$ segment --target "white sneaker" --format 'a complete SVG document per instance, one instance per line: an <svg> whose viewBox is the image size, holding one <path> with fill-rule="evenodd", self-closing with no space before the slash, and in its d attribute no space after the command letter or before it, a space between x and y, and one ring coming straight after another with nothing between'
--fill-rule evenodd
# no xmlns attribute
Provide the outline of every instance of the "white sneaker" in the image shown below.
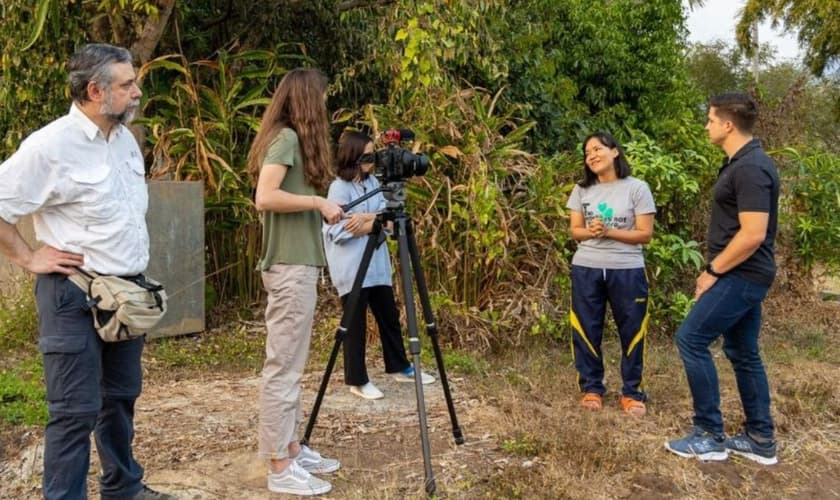
<svg viewBox="0 0 840 500"><path fill-rule="evenodd" d="M364 385L360 386L350 386L350 392L363 398L371 400L380 399L384 397L384 394L370 382L369 382Z"/></svg>
<svg viewBox="0 0 840 500"><path fill-rule="evenodd" d="M414 367L410 365L410 366L402 371L391 374L394 379L399 382L414 382L414 373L415 375ZM433 376L421 371L421 380L423 385L427 385L432 383L436 380Z"/></svg>
<svg viewBox="0 0 840 500"><path fill-rule="evenodd" d="M323 457L317 452L305 445L301 445L301 452L292 460L299 464L303 469L310 473L317 474L321 474L335 472L340 468L340 464L338 460Z"/></svg>
<svg viewBox="0 0 840 500"><path fill-rule="evenodd" d="M329 492L332 487L330 483L312 475L304 469L294 460L290 460L289 465L286 470L279 472L269 472L267 481L268 489L273 492L305 496L319 495Z"/></svg>

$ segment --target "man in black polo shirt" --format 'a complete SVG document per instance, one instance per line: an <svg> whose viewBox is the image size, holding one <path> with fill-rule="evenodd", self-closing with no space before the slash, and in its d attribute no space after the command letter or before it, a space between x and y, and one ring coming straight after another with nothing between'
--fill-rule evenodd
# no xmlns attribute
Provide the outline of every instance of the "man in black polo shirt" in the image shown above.
<svg viewBox="0 0 840 500"><path fill-rule="evenodd" d="M711 142L723 149L727 156L714 187L712 212L707 237L708 260L704 271L696 280L695 297L697 301L676 333L676 342L684 364L694 404L694 430L687 437L666 442L667 449L683 457L695 457L702 460L726 460L730 451L765 465L775 464L777 459L767 377L759 352L758 341L761 319L761 305L775 276L774 243L777 227L779 179L775 165L752 135L752 129L757 117L756 104L747 94L729 93L717 96L710 100L706 128ZM709 347L721 334L724 338L723 350L733 366L745 416L744 431L729 438L725 437L721 412L718 378Z"/></svg>

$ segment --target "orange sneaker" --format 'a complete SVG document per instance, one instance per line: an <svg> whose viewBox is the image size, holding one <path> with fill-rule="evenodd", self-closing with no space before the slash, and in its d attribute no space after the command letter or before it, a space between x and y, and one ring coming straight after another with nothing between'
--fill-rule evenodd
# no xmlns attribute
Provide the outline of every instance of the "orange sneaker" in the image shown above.
<svg viewBox="0 0 840 500"><path fill-rule="evenodd" d="M602 398L600 394L594 393L585 393L580 403L583 408L593 411L597 411L602 409Z"/></svg>
<svg viewBox="0 0 840 500"><path fill-rule="evenodd" d="M620 405L623 411L628 414L635 416L641 417L646 415L646 408L644 403L626 396L622 396L620 399Z"/></svg>

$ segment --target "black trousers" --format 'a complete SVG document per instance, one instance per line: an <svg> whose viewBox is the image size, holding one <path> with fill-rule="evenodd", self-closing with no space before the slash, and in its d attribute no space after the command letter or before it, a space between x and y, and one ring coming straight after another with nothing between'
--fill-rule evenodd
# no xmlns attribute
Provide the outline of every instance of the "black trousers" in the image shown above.
<svg viewBox="0 0 840 500"><path fill-rule="evenodd" d="M369 382L365 361L367 322L367 311L368 305L377 323L387 373L395 373L410 367L401 333L401 328L392 286L374 286L361 289L357 310L347 332L343 343L345 384L355 386L363 385ZM349 293L341 297L342 304L346 307Z"/></svg>

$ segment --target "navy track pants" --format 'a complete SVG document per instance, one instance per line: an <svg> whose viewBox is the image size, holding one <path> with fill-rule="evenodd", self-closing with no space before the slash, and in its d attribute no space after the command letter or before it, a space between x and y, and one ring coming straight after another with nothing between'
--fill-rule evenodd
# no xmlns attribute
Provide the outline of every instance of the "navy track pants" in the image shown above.
<svg viewBox="0 0 840 500"><path fill-rule="evenodd" d="M604 384L604 367L601 347L607 302L610 306L617 326L621 346L621 372L623 381L622 395L641 401L647 400L642 388L645 347L648 318L648 289L644 268L624 269L598 269L573 265L571 270L572 286L572 306L571 310L572 346L575 366L579 374L578 381L580 390L585 393L595 393L603 395L606 391Z"/></svg>

